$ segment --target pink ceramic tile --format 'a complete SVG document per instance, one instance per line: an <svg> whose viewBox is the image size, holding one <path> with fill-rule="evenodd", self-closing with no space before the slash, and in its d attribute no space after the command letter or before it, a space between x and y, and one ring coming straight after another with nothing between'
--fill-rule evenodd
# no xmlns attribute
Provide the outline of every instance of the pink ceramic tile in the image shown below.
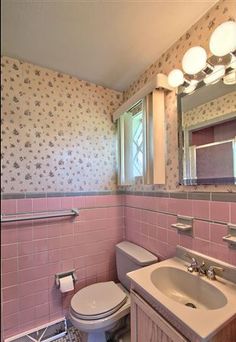
<svg viewBox="0 0 236 342"><path fill-rule="evenodd" d="M227 222L229 222L230 216L230 203L225 202L221 202L214 201L210 202L210 218L213 220Z"/></svg>
<svg viewBox="0 0 236 342"><path fill-rule="evenodd" d="M188 236L183 234L179 234L179 241L180 245L186 248L190 249L194 249L194 239L190 236Z"/></svg>
<svg viewBox="0 0 236 342"><path fill-rule="evenodd" d="M18 278L19 284L26 283L24 282L29 282L36 279L34 275L34 268L30 268L28 269L19 270L18 273Z"/></svg>
<svg viewBox="0 0 236 342"><path fill-rule="evenodd" d="M35 308L35 315L36 319L46 316L47 316L48 319L49 317L49 304L47 303L39 305L38 304Z"/></svg>
<svg viewBox="0 0 236 342"><path fill-rule="evenodd" d="M194 250L203 254L209 255L210 251L210 245L209 241L207 241L199 239L196 238L194 241Z"/></svg>
<svg viewBox="0 0 236 342"><path fill-rule="evenodd" d="M85 200L83 196L79 196L77 197L73 197L73 208L79 208L77 209L84 208L85 204Z"/></svg>
<svg viewBox="0 0 236 342"><path fill-rule="evenodd" d="M13 244L17 242L18 242L18 235L16 225L12 225L12 227L6 227L6 225L4 224L1 230L1 241L3 245L6 244Z"/></svg>
<svg viewBox="0 0 236 342"><path fill-rule="evenodd" d="M34 253L37 253L48 250L48 244L49 240L45 239L41 239L43 240L36 240L32 242L33 246L33 249Z"/></svg>
<svg viewBox="0 0 236 342"><path fill-rule="evenodd" d="M61 198L59 197L53 197L51 198L47 198L47 209L48 211L59 210L61 209Z"/></svg>
<svg viewBox="0 0 236 342"><path fill-rule="evenodd" d="M21 326L27 323L28 322L32 322L34 320L35 316L35 308L33 307L25 310L21 310L19 317L19 323ZM30 324L29 326L33 327L32 328L34 327Z"/></svg>
<svg viewBox="0 0 236 342"><path fill-rule="evenodd" d="M18 324L18 314L16 313L14 313L8 316L4 316L3 321L5 331L6 330L8 330L12 328L17 324Z"/></svg>
<svg viewBox="0 0 236 342"><path fill-rule="evenodd" d="M211 241L221 245L226 245L226 241L225 243L222 239L222 237L227 235L228 234L228 230L226 225L216 224L210 224L210 239Z"/></svg>
<svg viewBox="0 0 236 342"><path fill-rule="evenodd" d="M61 200L61 209L72 209L73 207L73 197L62 197Z"/></svg>
<svg viewBox="0 0 236 342"><path fill-rule="evenodd" d="M18 276L17 272L13 271L15 272L6 273L2 278L2 286L3 288L8 287L14 286L18 284Z"/></svg>
<svg viewBox="0 0 236 342"><path fill-rule="evenodd" d="M32 295L28 295L24 297L21 297L19 300L19 309L20 311L31 308L35 306L35 296L34 294Z"/></svg>
<svg viewBox="0 0 236 342"><path fill-rule="evenodd" d="M200 218L209 219L210 215L210 203L209 201L201 200L194 200L196 201L192 201L193 205L193 216L196 218Z"/></svg>
<svg viewBox="0 0 236 342"><path fill-rule="evenodd" d="M230 222L234 224L236 224L236 203L230 203Z"/></svg>
<svg viewBox="0 0 236 342"><path fill-rule="evenodd" d="M17 201L13 199L8 199L10 200L2 200L1 203L1 210L2 214L15 214L17 211Z"/></svg>
<svg viewBox="0 0 236 342"><path fill-rule="evenodd" d="M17 270L17 258L12 258L10 259L5 259L2 263L2 273L4 274L10 272L16 272Z"/></svg>
<svg viewBox="0 0 236 342"><path fill-rule="evenodd" d="M2 292L2 298L3 302L6 302L12 300L17 299L18 295L18 287L16 286L12 286L10 287L4 288Z"/></svg>
<svg viewBox="0 0 236 342"><path fill-rule="evenodd" d="M168 205L169 199L167 198L161 198L161 196L158 200L158 207L160 211L162 211L167 212L168 210Z"/></svg>
<svg viewBox="0 0 236 342"><path fill-rule="evenodd" d="M46 239L48 236L48 227L45 225L41 226L33 227L33 240L35 240Z"/></svg>
<svg viewBox="0 0 236 342"><path fill-rule="evenodd" d="M157 238L158 240L163 242L167 242L167 233L168 233L167 229L158 227L157 230Z"/></svg>
<svg viewBox="0 0 236 342"><path fill-rule="evenodd" d="M16 314L14 313L18 312L18 299L14 299L16 300L13 300L3 303L3 310L4 316L9 316L7 315Z"/></svg>
<svg viewBox="0 0 236 342"><path fill-rule="evenodd" d="M210 226L208 222L206 222L202 221L194 220L194 237L206 240L209 240L210 238Z"/></svg>
<svg viewBox="0 0 236 342"><path fill-rule="evenodd" d="M18 245L18 254L19 256L26 255L33 253L34 249L34 247L31 241L29 242L19 242Z"/></svg>
<svg viewBox="0 0 236 342"><path fill-rule="evenodd" d="M179 235L176 230L168 230L167 233L167 241L169 245L174 246L176 247L179 243Z"/></svg>
<svg viewBox="0 0 236 342"><path fill-rule="evenodd" d="M62 237L64 235L72 235L74 232L74 224L69 222L70 223L65 223L61 225L61 233Z"/></svg>
<svg viewBox="0 0 236 342"><path fill-rule="evenodd" d="M32 241L33 239L33 231L32 227L20 227L22 228L18 228L17 233L18 231L18 237L17 241L20 242Z"/></svg>
<svg viewBox="0 0 236 342"><path fill-rule="evenodd" d="M49 250L48 253L48 259L49 263L57 262L61 260L61 249L51 249L53 250Z"/></svg>
<svg viewBox="0 0 236 342"><path fill-rule="evenodd" d="M165 214L158 214L158 218L157 220L158 226L165 228L167 228L168 220L168 216Z"/></svg>
<svg viewBox="0 0 236 342"><path fill-rule="evenodd" d="M32 204L33 212L36 212L47 211L47 198L34 198L36 199L32 199Z"/></svg>
<svg viewBox="0 0 236 342"><path fill-rule="evenodd" d="M61 240L61 248L70 247L72 247L74 244L74 239L73 235L65 235L67 236L63 236L63 238Z"/></svg>
<svg viewBox="0 0 236 342"><path fill-rule="evenodd" d="M1 247L1 255L2 259L12 258L13 257L17 257L18 247L17 243L14 244L4 245Z"/></svg>
<svg viewBox="0 0 236 342"><path fill-rule="evenodd" d="M18 199L17 202L17 212L20 213L28 213L32 212L33 207L32 206L32 199Z"/></svg>
<svg viewBox="0 0 236 342"><path fill-rule="evenodd" d="M210 255L215 258L219 259L226 262L230 262L230 259L229 250L228 246L218 245L220 244L211 243L210 246Z"/></svg>
<svg viewBox="0 0 236 342"><path fill-rule="evenodd" d="M47 229L48 238L59 237L61 234L61 229L62 229L61 225L50 225L52 226L48 226Z"/></svg>

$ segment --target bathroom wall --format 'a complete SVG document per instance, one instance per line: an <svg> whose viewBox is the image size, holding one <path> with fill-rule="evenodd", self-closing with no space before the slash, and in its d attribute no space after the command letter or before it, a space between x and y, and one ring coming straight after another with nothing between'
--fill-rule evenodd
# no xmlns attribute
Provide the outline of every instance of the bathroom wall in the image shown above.
<svg viewBox="0 0 236 342"><path fill-rule="evenodd" d="M209 49L208 45L210 36L214 29L221 23L230 19L236 20L236 5L235 1L225 0L221 0L214 6L178 40L166 51L136 80L129 87L124 94L126 100L147 83L152 77L158 73L163 73L167 75L173 68L181 68L181 61L184 54L191 46L201 45L209 54ZM135 191L157 190L166 191L212 191L227 192L236 191L236 185L222 185L214 186L208 185L193 187L179 186L179 179L178 156L176 152L176 146L178 146L177 131L177 103L175 93L171 92L165 96L166 124L166 131L167 135L166 148L167 153L166 174L166 185L162 186L157 185L153 186L143 186L139 178L135 186L129 187L130 190Z"/></svg>
<svg viewBox="0 0 236 342"><path fill-rule="evenodd" d="M112 122L111 115L122 101L122 93L89 83L70 76L7 57L2 57L2 64L2 152L2 189L3 193L30 192L56 192L114 190L116 186L115 126Z"/></svg>
<svg viewBox="0 0 236 342"><path fill-rule="evenodd" d="M111 280L116 280L115 255L115 244L124 239L124 220L123 195L98 195L63 197L53 197L10 199L2 201L2 211L6 214L13 214L17 212L48 211L64 209L79 208L81 213L75 218L66 218L38 220L3 224L1 229L2 237L1 243L2 251L2 310L3 336L8 337L39 326L64 316L67 310L71 298L76 291L85 286L95 282ZM55 273L67 271L75 268L78 280L75 291L62 295L55 285Z"/></svg>
<svg viewBox="0 0 236 342"><path fill-rule="evenodd" d="M63 295L55 288L54 279L55 273L69 270L75 268L78 279L75 291L93 282L116 279L115 262L115 244L124 239L124 221L123 196L115 193L116 186L115 127L111 119L111 114L122 101L122 94L60 73L7 57L2 57L2 192L1 213L6 215L25 212L51 211L63 209L80 208L80 214L76 219L66 218L23 222L16 224L3 224L1 229L2 263L2 305L4 337L11 336L64 316L73 293Z"/></svg>
<svg viewBox="0 0 236 342"><path fill-rule="evenodd" d="M174 256L176 245L180 245L232 264L236 266L236 249L230 248L227 242L223 241L222 237L228 235L227 223L230 222L236 225L236 194L208 193L197 193L179 194L165 192L167 193L138 193L126 194L125 203L125 213L126 235L127 239L144 247L156 254L162 259L165 259ZM178 232L175 228L171 227L171 223L176 223L177 219L176 214L194 217L193 232L189 236Z"/></svg>
<svg viewBox="0 0 236 342"><path fill-rule="evenodd" d="M127 192L125 198L125 223L127 239L148 249L163 259L173 256L177 244L197 251L230 263L236 266L236 250L229 247L227 243L223 241L222 237L228 234L227 222L236 223L236 185L225 185L183 186L179 185L178 154L176 148L178 144L177 104L175 92L167 93L165 99L167 141L166 142L167 155L166 172L166 185L162 186L143 185L139 178L135 185L126 188ZM186 50L192 46L201 45L209 52L208 45L210 34L219 24L232 18L236 19L236 2L221 0L177 41L130 86L125 93L126 100L148 82L153 75L160 73L168 74L174 68L181 67L181 60ZM178 215L194 216L193 231L190 237L179 233L170 225L176 222ZM191 113L188 124L192 124L215 115L215 106L211 106L206 118L204 113ZM235 111L235 93L232 93L224 110ZM217 107L221 107L218 100Z"/></svg>

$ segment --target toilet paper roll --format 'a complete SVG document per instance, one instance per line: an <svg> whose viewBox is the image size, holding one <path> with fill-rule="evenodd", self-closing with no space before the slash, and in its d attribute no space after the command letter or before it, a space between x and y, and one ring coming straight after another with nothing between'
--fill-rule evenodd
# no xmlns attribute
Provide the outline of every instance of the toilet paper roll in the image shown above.
<svg viewBox="0 0 236 342"><path fill-rule="evenodd" d="M72 276L70 275L71 276L67 276L59 279L60 289L61 292L64 293L70 291L72 291L74 289L74 285Z"/></svg>

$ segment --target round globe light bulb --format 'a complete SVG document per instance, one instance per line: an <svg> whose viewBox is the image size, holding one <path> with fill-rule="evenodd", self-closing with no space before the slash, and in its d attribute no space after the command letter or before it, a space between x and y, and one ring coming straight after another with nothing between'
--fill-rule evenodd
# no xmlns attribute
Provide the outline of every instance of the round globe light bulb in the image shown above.
<svg viewBox="0 0 236 342"><path fill-rule="evenodd" d="M171 71L168 76L168 81L169 85L173 87L177 87L184 83L184 77L183 72L179 69L175 69Z"/></svg>
<svg viewBox="0 0 236 342"><path fill-rule="evenodd" d="M225 67L222 65L216 65L213 69L212 73L206 76L203 81L206 85L213 84L217 83L225 74Z"/></svg>
<svg viewBox="0 0 236 342"><path fill-rule="evenodd" d="M209 44L210 50L215 56L219 56L219 57L227 55L227 54L236 50L236 22L232 21L227 21L218 26L213 32L210 38Z"/></svg>
<svg viewBox="0 0 236 342"><path fill-rule="evenodd" d="M182 65L184 72L190 75L192 75L196 74L201 71L206 67L207 55L206 51L200 46L196 46L189 49L184 55L182 61Z"/></svg>

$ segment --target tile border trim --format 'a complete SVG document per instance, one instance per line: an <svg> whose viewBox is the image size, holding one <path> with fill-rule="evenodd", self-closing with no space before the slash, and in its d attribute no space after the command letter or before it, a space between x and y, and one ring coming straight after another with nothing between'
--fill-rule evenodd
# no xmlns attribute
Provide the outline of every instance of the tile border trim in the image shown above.
<svg viewBox="0 0 236 342"><path fill-rule="evenodd" d="M201 200L213 201L228 202L236 202L236 192L171 192L149 191L136 191L118 190L116 191L109 190L105 191L97 191L65 192L44 192L34 193L30 192L14 193L1 193L1 200L14 199L21 199L40 198L63 197L69 197L92 196L117 195L121 195L123 194L128 195L139 196L154 197L178 199Z"/></svg>

